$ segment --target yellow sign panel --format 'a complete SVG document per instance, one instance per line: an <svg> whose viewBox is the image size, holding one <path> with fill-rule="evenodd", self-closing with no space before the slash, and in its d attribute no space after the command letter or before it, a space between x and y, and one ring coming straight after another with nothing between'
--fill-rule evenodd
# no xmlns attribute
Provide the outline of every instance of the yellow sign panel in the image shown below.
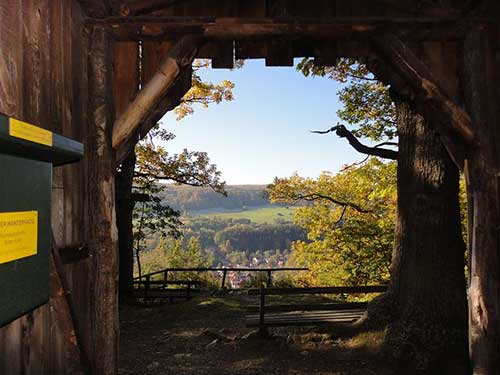
<svg viewBox="0 0 500 375"><path fill-rule="evenodd" d="M52 132L13 118L9 118L9 135L15 137L27 140L33 142L49 146L53 146L53 137Z"/></svg>
<svg viewBox="0 0 500 375"><path fill-rule="evenodd" d="M38 226L38 211L25 211L23 212L8 212L0 213L0 264L31 256L37 254Z"/></svg>

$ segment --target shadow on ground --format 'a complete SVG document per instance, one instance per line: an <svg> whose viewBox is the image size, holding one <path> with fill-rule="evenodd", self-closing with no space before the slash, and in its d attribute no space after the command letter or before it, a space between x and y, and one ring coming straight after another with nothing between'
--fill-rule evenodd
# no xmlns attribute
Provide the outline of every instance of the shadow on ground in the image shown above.
<svg viewBox="0 0 500 375"><path fill-rule="evenodd" d="M378 375L389 374L376 351L381 333L360 333L352 329L325 329L284 327L272 329L273 339L262 339L253 331L245 327L244 315L246 305L250 302L247 296L234 295L221 297L199 297L190 301L151 307L137 306L125 306L121 308L120 375L137 374L158 374L193 375L204 374L231 375L235 374L250 375L256 374L297 375Z"/></svg>

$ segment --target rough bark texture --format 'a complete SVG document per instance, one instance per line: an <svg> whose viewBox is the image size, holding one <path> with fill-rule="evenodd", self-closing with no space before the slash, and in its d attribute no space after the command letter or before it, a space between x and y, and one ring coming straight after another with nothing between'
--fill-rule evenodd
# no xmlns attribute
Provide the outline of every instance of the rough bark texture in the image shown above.
<svg viewBox="0 0 500 375"><path fill-rule="evenodd" d="M391 269L391 281L386 301L392 313L386 340L390 354L397 362L399 373L412 374L443 374L458 375L467 373L467 315L464 264L465 245L462 238L458 197L459 173L436 134L421 116L417 114L405 103L398 103L399 160L398 165L398 214L395 236L395 244Z"/></svg>
<svg viewBox="0 0 500 375"><path fill-rule="evenodd" d="M473 119L479 145L471 155L466 167L469 211L469 251L470 255L469 270L469 294L470 354L474 375L500 374L500 289L499 285L500 273L500 140L500 90L498 83L500 72L500 60L498 40L499 26L492 25L488 28L473 28L465 41L463 61L463 82L466 106Z"/></svg>
<svg viewBox="0 0 500 375"><path fill-rule="evenodd" d="M117 248L118 238L115 220L114 186L115 156L111 144L111 134L113 123L113 112L111 66L111 39L104 29L95 28L90 30L90 48L92 52L89 56L89 111L88 138L85 151L88 156L89 232L89 246L94 266L94 273L91 277L92 282L93 305L92 309L93 333L92 374L108 375L116 373L119 325L118 325L117 276L118 263Z"/></svg>
<svg viewBox="0 0 500 375"><path fill-rule="evenodd" d="M116 188L116 211L119 240L119 255L120 261L119 276L119 282L120 300L124 301L131 292L133 288L133 268L134 264L132 244L133 244L133 228L132 219L134 203L131 197L133 179L136 157L134 152L130 152L128 157L121 163L120 169L117 173L115 178Z"/></svg>

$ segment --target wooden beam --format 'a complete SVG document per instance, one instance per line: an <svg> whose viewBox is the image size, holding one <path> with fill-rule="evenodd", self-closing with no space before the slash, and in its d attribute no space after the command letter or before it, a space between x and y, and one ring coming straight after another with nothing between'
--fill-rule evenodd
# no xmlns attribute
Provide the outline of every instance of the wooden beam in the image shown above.
<svg viewBox="0 0 500 375"><path fill-rule="evenodd" d="M204 42L200 37L187 36L180 40L169 52L156 73L152 78L144 87L128 107L115 122L112 138L112 145L114 149L117 149L131 137L146 119L151 112L154 111L160 101L168 92L172 87L181 73L188 67L190 67L199 47Z"/></svg>
<svg viewBox="0 0 500 375"><path fill-rule="evenodd" d="M92 274L88 276L92 282L91 288L92 298L91 323L93 340L91 349L92 373L97 375L116 374L118 359L118 333L119 335L117 282L118 272L118 236L115 221L114 179L115 173L115 156L111 144L111 135L114 114L112 93L113 89L112 78L112 43L109 33L101 28L90 28L89 33L89 59L88 128L86 134L86 165L87 175L88 227L88 238L89 250L92 255Z"/></svg>
<svg viewBox="0 0 500 375"><path fill-rule="evenodd" d="M178 78L167 94L162 97L156 107L146 118L139 129L139 138L143 139L147 134L161 119L167 112L172 110L180 104L185 94L190 90L192 82L192 70L191 66L188 66L180 73Z"/></svg>
<svg viewBox="0 0 500 375"><path fill-rule="evenodd" d="M130 102L139 89L139 46L137 42L116 42L113 46L113 89L115 116L119 116L127 107Z"/></svg>
<svg viewBox="0 0 500 375"><path fill-rule="evenodd" d="M403 77L416 96L415 100L423 111L423 116L433 116L438 121L430 121L439 125L438 133L445 139L445 146L449 145L453 150L462 149L474 143L474 133L471 119L466 111L452 101L440 86L430 70L401 39L394 35L373 38L374 45L381 58ZM464 157L459 158L451 152L452 157L462 170L463 168L463 160L456 160Z"/></svg>
<svg viewBox="0 0 500 375"><path fill-rule="evenodd" d="M86 6L87 14L91 17L97 17L99 18L104 17L110 14L111 14L111 8L110 0L87 0Z"/></svg>
<svg viewBox="0 0 500 375"><path fill-rule="evenodd" d="M51 293L49 302L52 319L54 320L52 329L57 329L61 334L65 341L64 349L63 353L58 353L64 360L67 366L67 371L72 374L79 375L83 375L89 373L88 365L85 361L81 351L81 342L75 330L75 320L68 303L68 290L63 286L60 273L57 270L52 252L50 258L50 276L49 280Z"/></svg>
<svg viewBox="0 0 500 375"><path fill-rule="evenodd" d="M172 87L159 102L155 109L150 112L134 134L124 143L117 149L116 156L116 160L117 166L124 161L127 156L132 151L139 140L144 138L147 134L160 120L168 111L170 111L179 105L183 97L191 87L192 81L192 69L188 66L180 75Z"/></svg>
<svg viewBox="0 0 500 375"><path fill-rule="evenodd" d="M500 173L500 105L500 89L498 83L500 79L500 62L498 58L498 24L493 24L488 28L475 28L470 30L463 47L463 55L461 81L464 92L465 105L473 118L479 146L475 149L467 163L466 176L469 217L468 223L469 231L469 285L468 289L469 309L469 347L473 374L500 374L500 357L498 353L500 346Z"/></svg>
<svg viewBox="0 0 500 375"><path fill-rule="evenodd" d="M215 50L216 57L213 58L211 62L212 68L217 69L223 68L228 69L234 69L234 44L232 40L225 40L223 41L218 41L215 45Z"/></svg>
<svg viewBox="0 0 500 375"><path fill-rule="evenodd" d="M406 40L460 40L471 24L486 23L491 20L487 18L465 18L455 17L439 18L435 17L427 18L366 17L362 18L347 17L329 18L310 18L288 17L273 18L269 17L253 18L209 17L157 17L142 16L134 17L86 18L85 23L91 25L101 25L110 28L118 40L156 39L170 39L174 36L180 36L188 34L194 34L210 38L230 39L269 38L291 38L308 37L316 39L334 38L347 40L355 38L372 36L376 33L396 33Z"/></svg>
<svg viewBox="0 0 500 375"><path fill-rule="evenodd" d="M266 41L266 53L265 62L266 66L293 66L293 56L292 41L287 39L273 38L273 39ZM288 5L286 0L267 0L266 3L267 7L266 12L266 16L270 18L274 18L289 17L289 10L287 6Z"/></svg>
<svg viewBox="0 0 500 375"><path fill-rule="evenodd" d="M119 12L121 16L132 16L146 14L156 11L164 9L175 5L184 0L137 0L120 4L120 10Z"/></svg>
<svg viewBox="0 0 500 375"><path fill-rule="evenodd" d="M88 255L88 248L83 244L60 248L57 245L54 235L52 233L51 271L51 284L54 283L57 285L57 292L52 294L58 297L51 296L51 304L54 297L56 299L65 298L65 303L61 301L55 303L65 305L65 309L68 315L66 319L72 328L74 337L70 339L71 343L77 347L80 359L80 363L85 373L89 373L91 369L90 360L83 344L83 337L81 325L77 318L76 308L74 298L71 291L70 283L69 283L64 270L65 258L69 252L86 250ZM61 255L61 249L63 252Z"/></svg>
<svg viewBox="0 0 500 375"><path fill-rule="evenodd" d="M387 286L383 285L379 285L375 286L346 286L324 287L294 288L265 288L265 295L284 295L327 294L372 293L382 293L387 291ZM256 295L260 294L260 289L250 289L248 292L249 295Z"/></svg>

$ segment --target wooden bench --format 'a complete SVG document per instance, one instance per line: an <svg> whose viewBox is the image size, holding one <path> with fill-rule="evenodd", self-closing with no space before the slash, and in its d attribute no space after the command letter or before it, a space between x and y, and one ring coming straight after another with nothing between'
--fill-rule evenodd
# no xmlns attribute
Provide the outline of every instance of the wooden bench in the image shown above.
<svg viewBox="0 0 500 375"><path fill-rule="evenodd" d="M365 314L367 307L367 302L331 303L289 304L282 304L266 305L266 296L275 295L303 295L326 294L352 294L381 293L386 291L387 287L383 286L343 287L324 287L302 288L267 288L263 285L260 289L250 289L248 295L257 295L261 298L259 305L253 306L249 306L247 310L246 323L247 327L259 327L260 334L267 335L267 327L290 326L303 326L314 325L352 323L358 320Z"/></svg>
<svg viewBox="0 0 500 375"><path fill-rule="evenodd" d="M137 298L141 298L148 301L155 300L163 300L167 299L171 302L175 299L191 299L193 292L197 291L195 288L203 284L199 281L189 280L152 280L148 277L143 280L139 279L133 280L134 286L133 296ZM179 286L184 288L170 288L167 286Z"/></svg>

